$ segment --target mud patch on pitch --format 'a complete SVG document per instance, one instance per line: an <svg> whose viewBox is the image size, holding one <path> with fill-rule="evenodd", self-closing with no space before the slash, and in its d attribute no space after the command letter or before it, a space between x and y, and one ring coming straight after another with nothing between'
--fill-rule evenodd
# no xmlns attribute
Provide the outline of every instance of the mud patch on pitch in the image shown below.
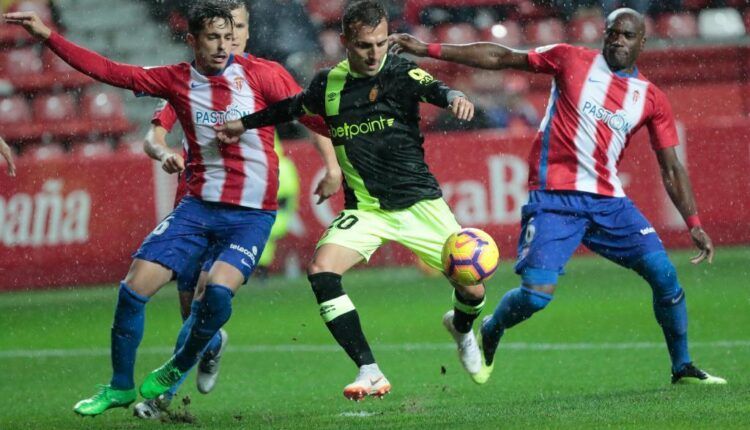
<svg viewBox="0 0 750 430"><path fill-rule="evenodd" d="M186 424L194 424L197 422L197 418L189 411L189 407L191 400L189 396L186 396L181 399L180 405L174 410L166 410L164 414L160 417L161 422L173 424L179 423Z"/></svg>

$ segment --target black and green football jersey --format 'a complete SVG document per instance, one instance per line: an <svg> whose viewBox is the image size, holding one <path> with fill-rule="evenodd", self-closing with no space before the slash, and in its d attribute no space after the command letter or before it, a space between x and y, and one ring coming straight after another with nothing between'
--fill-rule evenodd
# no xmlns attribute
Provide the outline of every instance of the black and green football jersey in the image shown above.
<svg viewBox="0 0 750 430"><path fill-rule="evenodd" d="M452 90L410 61L395 55L386 55L377 75L372 77L358 75L349 69L348 61L343 61L331 69L322 70L315 76L306 90L294 97L242 119L248 128L277 123L307 114L321 114L327 125L344 175L345 203L348 209L379 209L392 210L406 208L420 201L441 197L442 193L438 183L424 160L423 137L419 128L419 102L426 102L445 108L460 92Z"/></svg>

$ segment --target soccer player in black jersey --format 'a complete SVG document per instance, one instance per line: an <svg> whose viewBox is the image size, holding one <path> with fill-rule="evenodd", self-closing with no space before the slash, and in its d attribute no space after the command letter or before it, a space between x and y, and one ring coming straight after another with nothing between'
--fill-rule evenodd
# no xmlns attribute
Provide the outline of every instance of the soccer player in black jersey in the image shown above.
<svg viewBox="0 0 750 430"><path fill-rule="evenodd" d="M319 71L305 91L256 113L217 127L219 138L228 143L245 130L286 122L310 112L320 114L326 121L345 180L345 209L336 217L320 240L308 271L310 282L320 308L320 314L334 337L360 369L356 380L344 388L344 395L349 399L360 400L369 395L379 397L391 391L390 384L376 363L362 330L358 313L341 286L342 274L361 261L369 259L379 246L388 241L395 241L409 248L429 266L442 270L441 251L446 238L461 228L444 200L439 186L424 160L423 137L419 129L419 102L426 102L448 109L460 120L471 120L475 108L462 93L451 89L409 60L388 53L388 25L385 10L377 1L365 0L350 4L343 15L341 40L347 50L347 59L332 68ZM454 285L453 303L455 308L444 315L443 323L457 342L462 365L472 376L480 371L482 361L471 326L484 305L484 285L465 287Z"/></svg>

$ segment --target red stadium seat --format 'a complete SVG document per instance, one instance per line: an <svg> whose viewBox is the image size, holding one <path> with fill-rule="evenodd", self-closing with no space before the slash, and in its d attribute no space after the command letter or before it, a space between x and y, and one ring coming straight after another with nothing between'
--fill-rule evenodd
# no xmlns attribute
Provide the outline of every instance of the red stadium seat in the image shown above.
<svg viewBox="0 0 750 430"><path fill-rule="evenodd" d="M75 118L77 115L76 102L70 94L58 94L56 95L39 96L33 100L33 109L37 120L48 122L59 122Z"/></svg>
<svg viewBox="0 0 750 430"><path fill-rule="evenodd" d="M17 95L9 98L0 99L0 124L14 124L28 122L32 121L31 111L27 102L22 96Z"/></svg>
<svg viewBox="0 0 750 430"><path fill-rule="evenodd" d="M710 0L682 0L681 7L685 10L699 10L708 7L711 2Z"/></svg>
<svg viewBox="0 0 750 430"><path fill-rule="evenodd" d="M94 89L86 92L81 101L83 117L91 121L93 131L105 134L121 134L130 130L131 126L125 115L123 103L119 93L109 90Z"/></svg>
<svg viewBox="0 0 750 430"><path fill-rule="evenodd" d="M445 24L440 26L435 29L435 34L439 42L453 44L463 44L475 42L480 39L478 30L470 24L466 23L459 23L457 24Z"/></svg>
<svg viewBox="0 0 750 430"><path fill-rule="evenodd" d="M428 43L432 42L436 42L436 37L432 31L430 27L422 25L417 25L412 27L410 31L411 34L418 39Z"/></svg>
<svg viewBox="0 0 750 430"><path fill-rule="evenodd" d="M528 43L534 46L540 46L563 42L566 40L566 33L565 26L561 20L554 18L550 18L530 23L526 26L525 31L526 39Z"/></svg>
<svg viewBox="0 0 750 430"><path fill-rule="evenodd" d="M659 36L665 38L673 39L694 38L698 36L698 31L696 19L693 14L685 12L686 13L666 14L661 16L657 21L656 26L656 30Z"/></svg>
<svg viewBox="0 0 750 430"><path fill-rule="evenodd" d="M24 150L23 157L31 157L36 160L47 160L65 157L67 156L66 152L63 146L56 143L49 143L47 144L30 146Z"/></svg>
<svg viewBox="0 0 750 430"><path fill-rule="evenodd" d="M523 45L524 41L521 27L516 21L505 20L507 21L500 22L486 29L482 30L481 35L481 40L498 43L512 47L518 47Z"/></svg>
<svg viewBox="0 0 750 430"><path fill-rule="evenodd" d="M314 21L322 23L332 23L337 22L341 18L343 10L346 4L346 0L309 0L307 3L306 8Z"/></svg>
<svg viewBox="0 0 750 430"><path fill-rule="evenodd" d="M574 43L593 43L601 41L603 38L603 33L605 28L605 24L603 18L598 16L590 16L586 17L582 17L571 20L569 30L570 41Z"/></svg>
<svg viewBox="0 0 750 430"><path fill-rule="evenodd" d="M25 75L36 75L41 73L43 68L41 59L35 49L31 48L24 48L20 49L15 49L4 53L2 62L0 62L0 75L14 80Z"/></svg>
<svg viewBox="0 0 750 430"><path fill-rule="evenodd" d="M0 136L9 141L25 141L38 139L40 137L41 127L33 122L33 119L29 105L23 97L19 96L0 99Z"/></svg>
<svg viewBox="0 0 750 430"><path fill-rule="evenodd" d="M87 85L94 81L86 75L74 69L58 56L48 49L44 49L42 53L42 60L45 77L45 82L49 87L70 88L75 88Z"/></svg>
<svg viewBox="0 0 750 430"><path fill-rule="evenodd" d="M105 155L111 155L113 151L111 146L108 142L104 141L100 141L96 142L91 142L74 145L71 152L73 156L94 157Z"/></svg>
<svg viewBox="0 0 750 430"><path fill-rule="evenodd" d="M40 96L36 97L32 103L32 107L36 120L43 126L44 134L58 137L67 138L83 136L89 133L91 125L87 120L79 117L76 103L74 99L70 94L63 93L61 94Z"/></svg>

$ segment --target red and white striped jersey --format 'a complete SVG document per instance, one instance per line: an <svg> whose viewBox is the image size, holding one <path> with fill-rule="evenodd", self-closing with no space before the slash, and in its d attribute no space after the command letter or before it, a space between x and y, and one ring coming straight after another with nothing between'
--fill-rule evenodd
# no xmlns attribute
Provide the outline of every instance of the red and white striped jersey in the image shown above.
<svg viewBox="0 0 750 430"><path fill-rule="evenodd" d="M572 190L618 197L626 196L617 174L617 167L632 136L645 124L648 129L654 150L678 145L677 133L671 107L664 93L650 82L636 68L631 75L611 71L600 51L563 44L559 44L530 50L528 57L532 71L554 75L549 103L529 156L529 189L534 190Z"/></svg>
<svg viewBox="0 0 750 430"><path fill-rule="evenodd" d="M246 131L240 138L240 143L227 145L218 143L213 126L228 120L238 119L298 93L302 90L287 71L277 63L255 58L230 57L226 66L220 73L210 76L202 75L189 63L148 68L117 63L68 41L54 32L45 43L58 55L75 68L102 82L149 95L166 99L172 106L185 133L186 165L186 177L189 194L210 202L218 202L266 210L277 210L278 159L274 149L274 127L267 127ZM322 119L310 117L307 125L321 134L329 135Z"/></svg>

